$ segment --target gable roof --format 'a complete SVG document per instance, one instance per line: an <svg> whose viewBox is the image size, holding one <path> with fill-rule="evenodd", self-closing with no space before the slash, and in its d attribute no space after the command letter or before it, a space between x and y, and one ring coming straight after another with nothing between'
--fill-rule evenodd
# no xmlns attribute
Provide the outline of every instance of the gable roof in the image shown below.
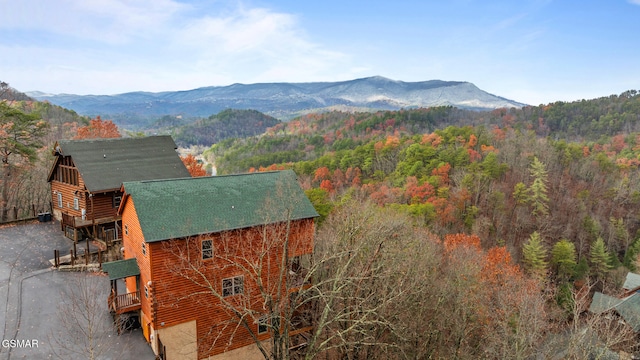
<svg viewBox="0 0 640 360"><path fill-rule="evenodd" d="M640 287L640 275L630 272L626 275L625 283L624 281L623 288L624 290L629 291L634 290Z"/></svg>
<svg viewBox="0 0 640 360"><path fill-rule="evenodd" d="M130 181L190 177L189 173L176 152L177 145L169 135L138 138L124 138L80 140L62 140L57 143L56 150L66 156L71 156L89 192L109 191L119 189L123 182ZM52 169L48 179L49 183L54 175Z"/></svg>
<svg viewBox="0 0 640 360"><path fill-rule="evenodd" d="M235 175L149 181L127 182L123 184L125 196L132 198L144 238L146 242L151 242L250 227L259 225L299 219L312 218L319 216L315 209L298 184L296 175L292 170L287 171L265 172ZM121 211L127 207L128 201L123 203Z"/></svg>
<svg viewBox="0 0 640 360"><path fill-rule="evenodd" d="M593 296L592 301L589 308L589 312L593 313L598 314L608 311L614 308L625 300L606 295L600 292L595 292Z"/></svg>
<svg viewBox="0 0 640 360"><path fill-rule="evenodd" d="M640 331L640 294L637 293L624 299L624 301L616 306L615 308L622 317L636 333Z"/></svg>
<svg viewBox="0 0 640 360"><path fill-rule="evenodd" d="M640 332L640 294L636 293L630 296L620 299L603 294L599 292L595 292L590 306L589 311L596 314L602 313L611 310L615 310L635 332Z"/></svg>

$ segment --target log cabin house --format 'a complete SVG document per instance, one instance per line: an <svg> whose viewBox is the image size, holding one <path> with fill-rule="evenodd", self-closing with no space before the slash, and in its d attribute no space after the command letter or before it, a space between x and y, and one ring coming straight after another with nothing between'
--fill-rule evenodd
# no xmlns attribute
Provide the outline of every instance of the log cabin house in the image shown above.
<svg viewBox="0 0 640 360"><path fill-rule="evenodd" d="M278 312L289 302L292 292L299 290L307 279L296 278L301 258L309 258L313 251L314 219L319 215L298 184L296 176L291 170L236 175L179 179L125 182L122 187L124 195L119 211L122 217L124 260L103 264L103 268L110 276L112 287L109 306L116 320L121 315L138 317L144 336L160 359L243 359L264 358L257 344L264 344L263 351L269 352L269 341L276 326L268 326L267 319L280 319ZM296 323L287 337L311 330L311 322ZM282 273L287 274L284 287ZM125 289L123 294L118 294L118 288ZM125 286L117 286L122 278Z"/></svg>
<svg viewBox="0 0 640 360"><path fill-rule="evenodd" d="M171 136L153 136L141 138L126 138L79 140L61 140L56 143L53 151L55 158L47 180L51 184L52 210L54 218L59 221L66 236L75 241L87 237L102 240L108 243L121 238L121 219L117 213L122 197L121 186L123 182L128 181L190 177L189 173L176 152L177 147Z"/></svg>

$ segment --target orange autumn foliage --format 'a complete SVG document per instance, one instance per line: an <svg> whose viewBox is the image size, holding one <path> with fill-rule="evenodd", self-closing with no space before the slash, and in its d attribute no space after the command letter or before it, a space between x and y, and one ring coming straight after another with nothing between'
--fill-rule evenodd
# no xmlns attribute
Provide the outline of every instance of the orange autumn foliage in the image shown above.
<svg viewBox="0 0 640 360"><path fill-rule="evenodd" d="M260 172L272 171L285 170L286 168L286 166L284 165L272 164L266 167L260 166L258 170Z"/></svg>
<svg viewBox="0 0 640 360"><path fill-rule="evenodd" d="M432 148L437 148L441 143L443 139L442 137L434 133L430 133L432 134L427 134L423 135L421 142L421 144L425 145L426 144L431 144Z"/></svg>
<svg viewBox="0 0 640 360"><path fill-rule="evenodd" d="M509 279L519 277L521 274L519 266L512 263L511 255L508 251L505 246L500 247L494 247L488 250L486 256L482 274L484 280L492 284L497 285L504 284Z"/></svg>
<svg viewBox="0 0 640 360"><path fill-rule="evenodd" d="M188 155L184 157L180 157L182 161L192 177L197 177L206 176L206 171L203 167L203 164L199 162L192 154L188 154Z"/></svg>
<svg viewBox="0 0 640 360"><path fill-rule="evenodd" d="M331 174L330 170L326 167L321 167L317 169L316 169L314 178L313 182L326 180L330 178Z"/></svg>
<svg viewBox="0 0 640 360"><path fill-rule="evenodd" d="M320 188L328 192L329 193L333 193L335 189L331 181L327 179L324 180L323 179L320 185Z"/></svg>
<svg viewBox="0 0 640 360"><path fill-rule="evenodd" d="M435 194L435 189L430 183L426 182L419 186L416 176L408 176L406 182L406 186L405 195L410 202L411 203L423 203L428 199Z"/></svg>
<svg viewBox="0 0 640 360"><path fill-rule="evenodd" d="M456 234L449 234L445 235L443 244L446 252L449 253L457 248L463 248L474 249L480 252L481 248L480 239L477 235L469 235L461 233Z"/></svg>
<svg viewBox="0 0 640 360"><path fill-rule="evenodd" d="M77 128L77 133L74 139L84 139L107 138L120 138L121 136L116 125L110 120L103 120L98 116L91 120L89 125Z"/></svg>
<svg viewBox="0 0 640 360"><path fill-rule="evenodd" d="M475 147L477 144L477 137L473 134L471 134L469 138L469 142L468 140L467 145L469 148Z"/></svg>
<svg viewBox="0 0 640 360"><path fill-rule="evenodd" d="M440 185L444 185L449 183L449 171L451 170L451 166L448 162L432 170L432 175L434 176L438 176L441 178Z"/></svg>

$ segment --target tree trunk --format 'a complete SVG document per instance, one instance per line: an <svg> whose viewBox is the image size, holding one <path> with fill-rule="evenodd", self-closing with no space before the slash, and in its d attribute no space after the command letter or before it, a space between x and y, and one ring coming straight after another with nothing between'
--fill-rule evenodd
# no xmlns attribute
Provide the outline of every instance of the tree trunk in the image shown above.
<svg viewBox="0 0 640 360"><path fill-rule="evenodd" d="M10 173L10 166L7 162L3 162L3 172L2 174L3 178L2 187L2 191L1 204L0 202L1 210L0 208L1 213L0 218L1 222L5 222L8 221L8 193Z"/></svg>

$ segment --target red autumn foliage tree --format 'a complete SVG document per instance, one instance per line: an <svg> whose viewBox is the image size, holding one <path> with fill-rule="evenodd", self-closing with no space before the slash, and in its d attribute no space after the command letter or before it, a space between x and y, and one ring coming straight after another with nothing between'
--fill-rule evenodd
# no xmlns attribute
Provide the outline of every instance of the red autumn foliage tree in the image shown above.
<svg viewBox="0 0 640 360"><path fill-rule="evenodd" d="M405 195L409 201L409 203L424 203L429 198L434 195L435 191L434 187L430 183L426 182L419 186L416 176L408 176L406 182L406 188Z"/></svg>
<svg viewBox="0 0 640 360"><path fill-rule="evenodd" d="M203 164L197 161L197 159L191 153L186 156L181 158L182 161L192 177L197 177L206 176L206 171L203 167Z"/></svg>
<svg viewBox="0 0 640 360"><path fill-rule="evenodd" d="M88 126L78 127L77 134L73 139L84 139L107 138L120 138L121 135L116 125L110 120L103 120L98 116L91 120Z"/></svg>
<svg viewBox="0 0 640 360"><path fill-rule="evenodd" d="M440 185L444 185L449 183L449 172L452 166L448 163L446 163L441 165L435 169L432 170L432 175L441 177Z"/></svg>
<svg viewBox="0 0 640 360"><path fill-rule="evenodd" d="M331 178L335 187L336 190L342 189L345 183L345 176L343 172L338 168L336 170L335 169Z"/></svg>
<svg viewBox="0 0 640 360"><path fill-rule="evenodd" d="M333 193L335 189L331 181L327 179L324 180L323 179L320 185L320 188L328 192L329 193Z"/></svg>
<svg viewBox="0 0 640 360"><path fill-rule="evenodd" d="M286 166L281 164L272 164L266 167L260 166L258 170L260 172L274 171L285 170L286 168ZM250 173L251 172L255 172L255 168L253 168L253 171L250 169Z"/></svg>
<svg viewBox="0 0 640 360"><path fill-rule="evenodd" d="M480 251L481 247L480 238L476 235L469 235L460 233L458 234L449 234L445 235L443 244L446 252L450 252L454 249L461 247L468 248L472 248Z"/></svg>
<svg viewBox="0 0 640 360"><path fill-rule="evenodd" d="M473 134L471 134L469 138L469 140L467 144L468 147L471 148L475 147L477 144L477 137Z"/></svg>
<svg viewBox="0 0 640 360"><path fill-rule="evenodd" d="M345 173L346 181L351 183L351 186L356 188L360 187L362 183L361 178L361 172L360 168L357 167L353 168L349 167Z"/></svg>
<svg viewBox="0 0 640 360"><path fill-rule="evenodd" d="M612 146L617 153L621 152L626 146L625 140L625 136L621 134L617 135L612 138Z"/></svg>
<svg viewBox="0 0 640 360"><path fill-rule="evenodd" d="M486 261L482 273L485 280L491 284L496 285L505 283L508 279L520 277L521 273L518 265L513 264L511 256L506 247L502 246L503 247L494 247L488 250L486 256Z"/></svg>
<svg viewBox="0 0 640 360"><path fill-rule="evenodd" d="M315 174L314 181L321 182L322 180L326 180L330 178L331 174L330 170L326 167L319 167L315 172Z"/></svg>

